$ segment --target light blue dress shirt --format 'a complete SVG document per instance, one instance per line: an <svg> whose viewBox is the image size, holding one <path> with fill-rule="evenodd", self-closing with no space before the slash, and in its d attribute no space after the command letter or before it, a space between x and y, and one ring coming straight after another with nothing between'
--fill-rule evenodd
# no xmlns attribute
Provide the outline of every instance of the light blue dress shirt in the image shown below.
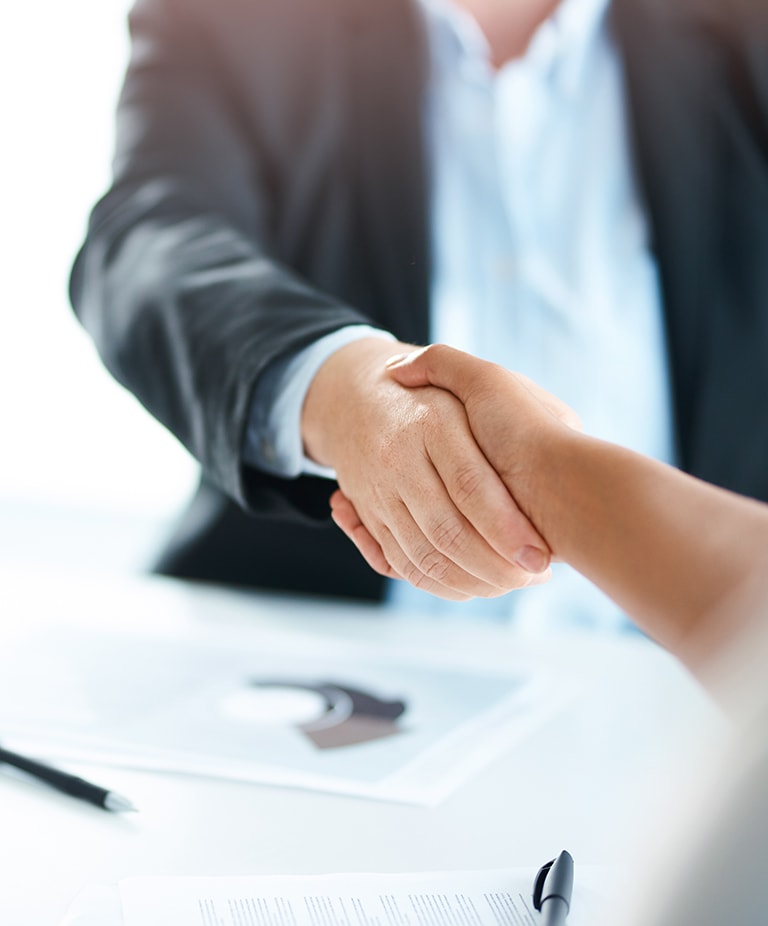
<svg viewBox="0 0 768 926"><path fill-rule="evenodd" d="M589 433L671 462L673 451L667 359L657 270L649 248L647 227L633 172L621 64L611 37L607 16L609 0L566 0L537 31L524 57L494 71L487 41L472 17L447 0L423 0L432 54L432 77L424 119L432 165L432 341L453 345L527 375L574 407ZM257 391L246 453L247 460L284 476L306 472L332 474L304 459L299 426L302 401L313 375L333 350L359 337L385 333L357 325L333 334L269 371ZM562 566L549 586L460 607L542 624L561 617L590 623L616 623L617 609L572 570ZM390 601L421 610L447 610L452 606L401 583L393 583Z"/></svg>

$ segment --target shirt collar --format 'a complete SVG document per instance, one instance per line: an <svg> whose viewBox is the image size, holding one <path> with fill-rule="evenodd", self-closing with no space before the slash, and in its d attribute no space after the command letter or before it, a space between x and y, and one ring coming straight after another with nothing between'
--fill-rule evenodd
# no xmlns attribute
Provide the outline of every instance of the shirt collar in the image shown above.
<svg viewBox="0 0 768 926"><path fill-rule="evenodd" d="M482 77L489 76L491 72L489 43L476 21L467 11L450 0L419 0L428 23L433 59L441 65L457 65L466 71Z"/></svg>
<svg viewBox="0 0 768 926"><path fill-rule="evenodd" d="M594 46L601 34L611 0L564 0L547 23L543 24L542 29L550 27L557 32L556 47L557 66L559 70L557 79L564 93L571 96L576 94L581 86L583 77L593 53Z"/></svg>
<svg viewBox="0 0 768 926"><path fill-rule="evenodd" d="M559 7L536 31L523 58L509 63L504 69L522 64L535 70L542 79L552 81L565 95L572 96L578 91L595 41L600 34L611 0L562 0ZM490 72L490 50L488 42L474 18L451 0L420 0L429 22L436 53L444 55L448 52L474 69Z"/></svg>

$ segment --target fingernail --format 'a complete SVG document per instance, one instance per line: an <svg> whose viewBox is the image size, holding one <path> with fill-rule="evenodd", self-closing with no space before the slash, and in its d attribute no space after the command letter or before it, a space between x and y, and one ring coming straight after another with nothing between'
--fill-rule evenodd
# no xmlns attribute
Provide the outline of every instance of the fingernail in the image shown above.
<svg viewBox="0 0 768 926"><path fill-rule="evenodd" d="M399 365L405 361L411 355L406 353L402 353L393 356L388 359L385 363L385 368L391 368Z"/></svg>
<svg viewBox="0 0 768 926"><path fill-rule="evenodd" d="M523 569L527 572L534 574L539 574L544 572L548 568L550 559L548 555L543 551L537 548L531 546L527 546L518 551L514 561Z"/></svg>

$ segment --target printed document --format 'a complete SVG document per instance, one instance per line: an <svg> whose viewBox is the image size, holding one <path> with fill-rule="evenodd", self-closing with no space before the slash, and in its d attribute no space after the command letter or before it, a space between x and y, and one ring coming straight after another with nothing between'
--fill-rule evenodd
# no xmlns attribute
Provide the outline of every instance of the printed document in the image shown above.
<svg viewBox="0 0 768 926"><path fill-rule="evenodd" d="M141 878L122 881L119 887L125 926L535 926L541 919L531 900L535 869L394 874L358 874L294 877ZM599 889L599 869L580 869L577 875L568 926L585 926L592 923L605 901Z"/></svg>
<svg viewBox="0 0 768 926"><path fill-rule="evenodd" d="M45 638L18 644L11 655L0 652L0 731L7 747L59 762L73 759L328 791L378 799L425 804L435 804L509 746L546 721L570 695L560 680L518 665L501 668L436 659L429 652L384 652L380 645L345 645L286 629L283 633L255 625L237 633L223 634L208 626L191 640L141 629L104 632L53 629Z"/></svg>

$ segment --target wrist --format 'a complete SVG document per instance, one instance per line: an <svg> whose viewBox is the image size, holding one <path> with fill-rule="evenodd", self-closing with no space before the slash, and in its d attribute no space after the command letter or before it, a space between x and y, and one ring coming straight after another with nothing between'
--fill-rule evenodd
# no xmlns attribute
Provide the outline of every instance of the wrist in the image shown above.
<svg viewBox="0 0 768 926"><path fill-rule="evenodd" d="M574 474L578 469L578 460L582 452L585 439L581 433L554 421L551 425L538 425L533 433L523 436L522 444L525 449L520 462L521 472L517 474L515 496L527 516L548 544L555 559L568 560L569 527L574 493Z"/></svg>
<svg viewBox="0 0 768 926"><path fill-rule="evenodd" d="M414 350L413 346L385 338L371 337L358 340L344 346L330 356L317 372L306 394L301 415L301 430L306 456L318 464L335 468L340 448L355 426L355 419L358 414L365 414L368 402L377 400L373 390L386 384L391 389L392 384L385 372L385 361L391 356L400 352Z"/></svg>

